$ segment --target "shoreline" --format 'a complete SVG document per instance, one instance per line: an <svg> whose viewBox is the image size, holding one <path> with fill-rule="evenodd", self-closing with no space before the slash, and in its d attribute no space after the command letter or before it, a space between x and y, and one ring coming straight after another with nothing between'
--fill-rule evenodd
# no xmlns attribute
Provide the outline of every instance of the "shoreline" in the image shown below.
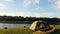
<svg viewBox="0 0 60 34"><path fill-rule="evenodd" d="M0 21L0 23L4 23L15 24L31 24L33 22L31 21Z"/></svg>

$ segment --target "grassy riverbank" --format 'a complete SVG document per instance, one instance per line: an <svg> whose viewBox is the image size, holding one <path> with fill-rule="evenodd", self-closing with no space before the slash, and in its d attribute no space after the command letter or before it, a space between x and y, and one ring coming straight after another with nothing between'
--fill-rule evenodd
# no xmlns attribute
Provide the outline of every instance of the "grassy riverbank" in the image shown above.
<svg viewBox="0 0 60 34"><path fill-rule="evenodd" d="M27 28L12 28L8 29L0 29L0 34L31 34L33 31Z"/></svg>
<svg viewBox="0 0 60 34"><path fill-rule="evenodd" d="M8 29L0 29L0 34L32 34L33 31L28 28L12 28ZM60 34L60 25L57 25L56 27L56 31L55 29L54 33L51 34Z"/></svg>

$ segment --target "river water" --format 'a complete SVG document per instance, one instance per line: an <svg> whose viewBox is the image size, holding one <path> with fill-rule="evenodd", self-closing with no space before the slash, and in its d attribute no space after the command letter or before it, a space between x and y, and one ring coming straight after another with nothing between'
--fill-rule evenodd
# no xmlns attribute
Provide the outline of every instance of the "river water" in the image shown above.
<svg viewBox="0 0 60 34"><path fill-rule="evenodd" d="M28 27L32 24L14 24L4 23L0 23L0 28L6 28L4 27L11 28L17 28L24 27L24 26Z"/></svg>

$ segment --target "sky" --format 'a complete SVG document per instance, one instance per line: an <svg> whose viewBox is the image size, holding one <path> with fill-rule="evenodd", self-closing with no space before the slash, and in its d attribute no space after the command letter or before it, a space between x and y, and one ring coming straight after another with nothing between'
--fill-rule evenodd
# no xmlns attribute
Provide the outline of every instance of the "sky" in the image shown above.
<svg viewBox="0 0 60 34"><path fill-rule="evenodd" d="M22 16L27 17L25 16L31 17L29 16L36 17L51 17L49 18L54 17L60 18L60 0L0 0L0 15L15 16Z"/></svg>

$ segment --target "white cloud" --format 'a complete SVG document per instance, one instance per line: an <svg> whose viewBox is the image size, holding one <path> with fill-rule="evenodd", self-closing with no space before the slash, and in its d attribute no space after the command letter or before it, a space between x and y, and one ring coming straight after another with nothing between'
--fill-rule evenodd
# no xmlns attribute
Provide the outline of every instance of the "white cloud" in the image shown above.
<svg viewBox="0 0 60 34"><path fill-rule="evenodd" d="M0 12L0 15L4 15L11 16L22 16L27 17L25 16L31 17L29 16L36 17L42 17L44 16L38 13L36 13L26 12L20 11L22 12L17 11L19 12Z"/></svg>
<svg viewBox="0 0 60 34"><path fill-rule="evenodd" d="M39 10L43 9L43 8L39 6L35 8L35 10Z"/></svg>
<svg viewBox="0 0 60 34"><path fill-rule="evenodd" d="M54 13L43 13L42 15L46 17L54 17Z"/></svg>
<svg viewBox="0 0 60 34"><path fill-rule="evenodd" d="M47 12L49 13L43 13L39 14L42 15L44 17L48 17L53 18L51 17L56 17L60 18L60 14L58 13L53 13L49 12L51 13Z"/></svg>
<svg viewBox="0 0 60 34"><path fill-rule="evenodd" d="M60 11L60 0L48 0L48 1L53 3L53 6L52 7L57 10Z"/></svg>
<svg viewBox="0 0 60 34"><path fill-rule="evenodd" d="M47 1L51 1L51 2L56 0L49 0Z"/></svg>
<svg viewBox="0 0 60 34"><path fill-rule="evenodd" d="M4 15L11 16L22 16L26 17L27 16L32 16L31 12L25 12L19 11L21 12L18 11L16 12L0 12L0 15Z"/></svg>
<svg viewBox="0 0 60 34"><path fill-rule="evenodd" d="M26 7L30 5L31 3L31 1L29 0L24 0L24 4L23 2L24 6L25 7Z"/></svg>
<svg viewBox="0 0 60 34"><path fill-rule="evenodd" d="M29 6L33 4L39 4L40 0L24 0L23 4L25 8L26 7Z"/></svg>
<svg viewBox="0 0 60 34"><path fill-rule="evenodd" d="M36 17L48 17L53 18L51 17L56 17L60 18L60 14L58 13L36 13L26 12L20 11L22 12L17 11L19 12L0 12L0 15L4 15L15 16L24 16L24 17L28 16L29 18L29 16Z"/></svg>
<svg viewBox="0 0 60 34"><path fill-rule="evenodd" d="M55 8L58 10L60 10L60 0L56 0L54 7Z"/></svg>
<svg viewBox="0 0 60 34"><path fill-rule="evenodd" d="M0 11L7 11L8 7L7 5L0 3Z"/></svg>
<svg viewBox="0 0 60 34"><path fill-rule="evenodd" d="M1 0L7 2L11 2L15 0Z"/></svg>
<svg viewBox="0 0 60 34"><path fill-rule="evenodd" d="M12 0L4 0L7 1L14 1Z"/></svg>
<svg viewBox="0 0 60 34"><path fill-rule="evenodd" d="M39 5L40 0L32 0L33 3L38 3Z"/></svg>
<svg viewBox="0 0 60 34"><path fill-rule="evenodd" d="M11 4L7 2L11 2L15 0L0 0L0 12L5 11L3 12L8 11L9 7L9 4Z"/></svg>
<svg viewBox="0 0 60 34"><path fill-rule="evenodd" d="M7 0L0 0L0 15L10 15L10 13L8 13L10 8L9 4L8 6L9 3L7 2L13 2L10 0L11 1Z"/></svg>

